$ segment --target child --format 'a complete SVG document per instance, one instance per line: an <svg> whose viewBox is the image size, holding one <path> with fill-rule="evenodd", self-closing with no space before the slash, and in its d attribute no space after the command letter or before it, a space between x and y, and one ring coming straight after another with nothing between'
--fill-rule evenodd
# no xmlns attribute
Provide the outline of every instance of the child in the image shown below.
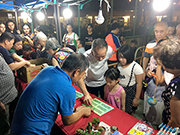
<svg viewBox="0 0 180 135"><path fill-rule="evenodd" d="M77 48L77 53L82 53L82 55L85 51L85 48L83 47L84 43L84 41L80 40L78 40L77 42L77 46L78 50Z"/></svg>
<svg viewBox="0 0 180 135"><path fill-rule="evenodd" d="M36 59L36 53L32 51L30 46L28 44L24 44L23 49L23 58L27 59L28 60L32 59Z"/></svg>
<svg viewBox="0 0 180 135"><path fill-rule="evenodd" d="M122 86L121 87L118 83L120 79L120 71L116 68L111 68L107 70L104 75L106 79L106 84L104 88L104 94L105 92L104 98L107 102L116 107L124 111L125 111L125 98L126 96L125 91Z"/></svg>
<svg viewBox="0 0 180 135"><path fill-rule="evenodd" d="M143 76L143 70L142 68L137 62L133 61L134 59L133 51L131 47L128 45L122 45L117 51L117 61L119 62L117 66L117 67L121 73L121 79L119 83L122 85L125 90L126 94L126 103L125 108L127 113L132 114L136 109L139 104L139 98L141 93Z"/></svg>

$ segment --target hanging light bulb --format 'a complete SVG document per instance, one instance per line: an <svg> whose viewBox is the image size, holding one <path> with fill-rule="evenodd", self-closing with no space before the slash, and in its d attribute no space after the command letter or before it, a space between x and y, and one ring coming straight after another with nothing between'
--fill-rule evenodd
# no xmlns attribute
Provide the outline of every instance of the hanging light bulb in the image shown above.
<svg viewBox="0 0 180 135"><path fill-rule="evenodd" d="M31 23L32 21L31 17L28 16L28 22Z"/></svg>
<svg viewBox="0 0 180 135"><path fill-rule="evenodd" d="M28 14L24 11L21 13L21 17L24 19L27 19L28 18Z"/></svg>
<svg viewBox="0 0 180 135"><path fill-rule="evenodd" d="M105 19L104 18L102 13L102 9L100 8L98 15L96 19L96 22L99 24L103 24Z"/></svg>
<svg viewBox="0 0 180 135"><path fill-rule="evenodd" d="M41 11L39 11L36 16L39 21L40 21L44 20L45 16Z"/></svg>
<svg viewBox="0 0 180 135"><path fill-rule="evenodd" d="M67 19L71 18L72 16L72 12L69 8L65 8L67 9L64 9L63 14L63 16Z"/></svg>
<svg viewBox="0 0 180 135"><path fill-rule="evenodd" d="M167 9L170 4L170 0L162 0L164 1L160 0L154 0L153 2L153 6L154 10L158 11L162 11L166 9Z"/></svg>

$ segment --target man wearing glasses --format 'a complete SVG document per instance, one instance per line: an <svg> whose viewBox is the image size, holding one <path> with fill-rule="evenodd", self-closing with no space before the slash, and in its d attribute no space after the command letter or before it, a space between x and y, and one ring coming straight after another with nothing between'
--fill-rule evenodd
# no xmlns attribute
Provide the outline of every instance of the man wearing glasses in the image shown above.
<svg viewBox="0 0 180 135"><path fill-rule="evenodd" d="M82 81L84 80L79 81L78 84L79 86L82 91L87 91L85 90L87 87L88 92L89 92L98 96L98 92L100 92L100 95L103 100L104 96L104 87L106 83L104 76L105 71L108 69L108 62L107 64L108 59L112 56L113 51L111 47L107 45L106 41L103 39L98 38L93 41L91 49L87 50L84 54L88 60L90 65L86 71L86 77L84 82ZM92 100L90 97L89 99L85 99L86 104L91 104ZM87 95L86 97L88 97ZM84 83L85 82L85 85Z"/></svg>

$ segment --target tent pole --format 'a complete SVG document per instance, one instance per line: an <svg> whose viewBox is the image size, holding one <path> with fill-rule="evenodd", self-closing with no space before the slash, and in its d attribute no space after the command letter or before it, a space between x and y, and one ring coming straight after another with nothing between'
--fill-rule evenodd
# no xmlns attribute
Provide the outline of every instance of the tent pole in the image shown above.
<svg viewBox="0 0 180 135"><path fill-rule="evenodd" d="M15 20L18 31L19 30L18 21L17 8L15 8Z"/></svg>
<svg viewBox="0 0 180 135"><path fill-rule="evenodd" d="M33 20L32 20L31 25L31 33L34 33L33 22ZM32 18L32 14L31 12L30 15L31 20Z"/></svg>
<svg viewBox="0 0 180 135"><path fill-rule="evenodd" d="M55 2L54 7L54 16L55 22L56 32L57 40L58 40L61 45L62 43L62 39L61 30L60 19L59 10L59 6L58 5L60 4L56 3L56 0L54 0L54 4Z"/></svg>
<svg viewBox="0 0 180 135"><path fill-rule="evenodd" d="M137 6L138 0L136 0L135 3L135 15L133 27L133 36L135 36L135 30L136 26L137 14Z"/></svg>
<svg viewBox="0 0 180 135"><path fill-rule="evenodd" d="M17 8L16 6L15 9L15 22L18 30L19 30L18 21ZM17 1L13 0L15 6L16 3L16 2Z"/></svg>
<svg viewBox="0 0 180 135"><path fill-rule="evenodd" d="M80 5L78 5L78 33L79 39L81 37L80 26ZM79 1L80 0L78 0L78 1Z"/></svg>
<svg viewBox="0 0 180 135"><path fill-rule="evenodd" d="M113 9L114 5L113 4L113 0L111 0L111 14L110 23L112 21L113 17Z"/></svg>

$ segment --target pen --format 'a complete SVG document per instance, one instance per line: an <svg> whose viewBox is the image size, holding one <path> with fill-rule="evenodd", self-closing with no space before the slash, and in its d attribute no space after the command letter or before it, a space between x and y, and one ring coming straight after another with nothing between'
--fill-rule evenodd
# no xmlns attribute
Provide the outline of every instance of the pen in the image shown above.
<svg viewBox="0 0 180 135"><path fill-rule="evenodd" d="M166 134L167 135L171 132L172 128L173 127L170 127Z"/></svg>
<svg viewBox="0 0 180 135"><path fill-rule="evenodd" d="M173 133L176 129L175 127L170 133L170 135L173 135Z"/></svg>
<svg viewBox="0 0 180 135"><path fill-rule="evenodd" d="M165 132L168 130L169 126L167 126L162 133L162 135L165 135Z"/></svg>
<svg viewBox="0 0 180 135"><path fill-rule="evenodd" d="M162 122L158 127L159 128L161 128L163 124Z"/></svg>
<svg viewBox="0 0 180 135"><path fill-rule="evenodd" d="M163 130L166 125L166 123L159 131L156 135L160 135L161 134Z"/></svg>

